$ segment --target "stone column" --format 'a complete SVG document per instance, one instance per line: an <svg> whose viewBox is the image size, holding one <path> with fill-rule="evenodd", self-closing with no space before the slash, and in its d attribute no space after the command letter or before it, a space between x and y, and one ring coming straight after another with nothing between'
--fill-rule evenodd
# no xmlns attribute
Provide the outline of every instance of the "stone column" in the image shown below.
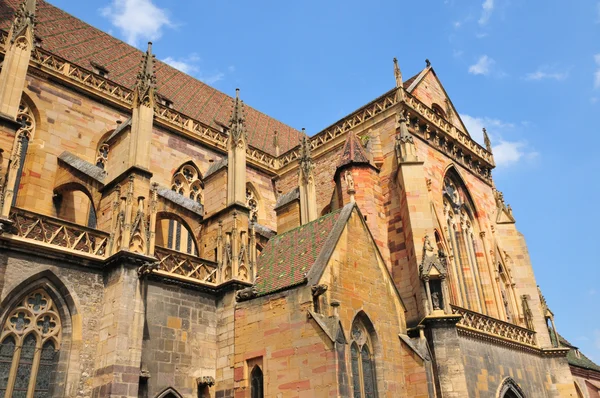
<svg viewBox="0 0 600 398"><path fill-rule="evenodd" d="M104 289L103 312L101 320L95 370L93 376L93 397L137 397L140 374L141 358L145 312L142 287L138 274L138 268L146 263L156 261L152 258L131 253L119 252L108 260Z"/></svg>
<svg viewBox="0 0 600 398"><path fill-rule="evenodd" d="M463 398L469 396L461 348L457 331L456 324L463 317L460 315L445 315L441 316L428 316L420 323L425 326L433 358L436 378L436 384L440 397L449 398Z"/></svg>

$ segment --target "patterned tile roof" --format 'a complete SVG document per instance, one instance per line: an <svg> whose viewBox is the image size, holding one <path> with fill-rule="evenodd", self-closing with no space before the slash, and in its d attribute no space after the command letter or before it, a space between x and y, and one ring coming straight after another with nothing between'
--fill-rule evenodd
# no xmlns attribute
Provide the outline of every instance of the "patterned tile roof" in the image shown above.
<svg viewBox="0 0 600 398"><path fill-rule="evenodd" d="M338 168L352 163L369 163L368 157L362 144L359 140L357 136L352 132L348 132L346 140L340 159L337 166Z"/></svg>
<svg viewBox="0 0 600 398"><path fill-rule="evenodd" d="M255 287L259 296L271 293L303 283L307 274L327 242L329 237L333 232L333 228L338 220L343 209L330 213L312 222L271 238L258 258L257 277Z"/></svg>
<svg viewBox="0 0 600 398"><path fill-rule="evenodd" d="M559 334L560 345L570 348L570 350L567 356L567 360L570 365L591 370L595 371L600 372L600 367L578 350L578 348L574 346ZM551 338L554 342L554 333L551 333ZM576 351L579 351L579 355L577 355Z"/></svg>
<svg viewBox="0 0 600 398"><path fill-rule="evenodd" d="M89 70L96 66L104 67L108 72L107 78L128 88L133 88L143 52L95 28L42 0L38 0L36 35L40 40L42 48L79 66ZM220 130L219 124L228 125L233 98L182 72L158 60L155 65L159 94L173 102L173 109ZM302 133L248 106L246 106L246 121L249 145L274 155L273 139L274 131L278 131L281 154L297 145ZM0 4L0 29L8 31L12 22L14 11L22 0L2 0Z"/></svg>

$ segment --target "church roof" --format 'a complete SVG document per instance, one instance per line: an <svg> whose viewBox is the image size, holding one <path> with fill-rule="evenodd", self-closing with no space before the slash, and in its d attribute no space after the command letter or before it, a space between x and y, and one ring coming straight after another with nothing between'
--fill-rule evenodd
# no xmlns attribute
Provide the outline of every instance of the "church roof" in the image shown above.
<svg viewBox="0 0 600 398"><path fill-rule="evenodd" d="M348 132L346 140L342 153L341 158L337 166L338 168L349 164L364 163L369 163L369 160L361 142L359 140L357 136L352 132Z"/></svg>
<svg viewBox="0 0 600 398"><path fill-rule="evenodd" d="M134 87L143 52L97 29L43 0L39 0L35 36L40 39L42 48L72 63L89 70L99 66L107 70L109 80L128 88ZM233 98L182 72L158 60L155 65L159 95L172 101L175 110L208 125L220 130L220 125L228 125ZM282 153L296 146L302 133L248 106L245 114L249 145L274 155L275 151L273 140L274 131L278 131L280 149ZM13 19L14 12L22 0L6 0L0 2L0 29L8 31Z"/></svg>
<svg viewBox="0 0 600 398"><path fill-rule="evenodd" d="M570 343L563 337L559 333L558 338L559 336L560 345L571 349L567 355L567 360L570 365L599 372L600 372L600 367L590 359L580 352L577 347L574 346ZM554 342L554 333L551 333L551 338ZM579 352L577 355L577 350Z"/></svg>
<svg viewBox="0 0 600 398"><path fill-rule="evenodd" d="M270 239L258 258L257 272L258 276L255 285L256 290L259 296L282 290L306 282L306 276L329 241L335 240L334 245L337 240L333 238L339 228L334 228L340 218L343 208L323 216L316 220L276 236Z"/></svg>

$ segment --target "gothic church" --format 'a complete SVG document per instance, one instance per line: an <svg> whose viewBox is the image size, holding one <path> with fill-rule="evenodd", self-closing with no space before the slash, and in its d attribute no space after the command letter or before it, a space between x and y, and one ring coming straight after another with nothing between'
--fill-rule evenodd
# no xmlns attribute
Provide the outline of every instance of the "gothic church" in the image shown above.
<svg viewBox="0 0 600 398"><path fill-rule="evenodd" d="M600 369L557 333L553 316L536 284L524 238L516 228L514 215L492 180L494 159L489 139L484 147L473 141L431 65L405 81L395 59L389 91L312 136L288 126L244 104L238 91L231 97L153 58L151 43L143 53L42 0L2 0L0 8L0 397L238 397L480 397L484 398L599 397Z"/></svg>

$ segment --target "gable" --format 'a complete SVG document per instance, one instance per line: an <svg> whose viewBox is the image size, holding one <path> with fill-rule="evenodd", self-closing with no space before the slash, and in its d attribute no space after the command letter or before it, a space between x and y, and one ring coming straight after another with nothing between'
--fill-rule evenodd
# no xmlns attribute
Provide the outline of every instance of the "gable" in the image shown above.
<svg viewBox="0 0 600 398"><path fill-rule="evenodd" d="M412 81L407 91L426 105L434 110L437 108L441 110L445 119L464 132L468 135L469 134L459 115L442 85L433 68L430 67L426 69Z"/></svg>
<svg viewBox="0 0 600 398"><path fill-rule="evenodd" d="M363 291L363 299L373 302L377 302L373 297L382 297L385 293L394 302L393 306L399 319L403 317L405 309L404 305L382 256L364 219L356 205L352 204L344 206L345 211L351 210L347 216L342 216L338 222L339 236L329 253L323 253L327 258L320 258L311 269L307 276L309 285L327 284L333 290L347 287L350 281L356 284L356 292Z"/></svg>

